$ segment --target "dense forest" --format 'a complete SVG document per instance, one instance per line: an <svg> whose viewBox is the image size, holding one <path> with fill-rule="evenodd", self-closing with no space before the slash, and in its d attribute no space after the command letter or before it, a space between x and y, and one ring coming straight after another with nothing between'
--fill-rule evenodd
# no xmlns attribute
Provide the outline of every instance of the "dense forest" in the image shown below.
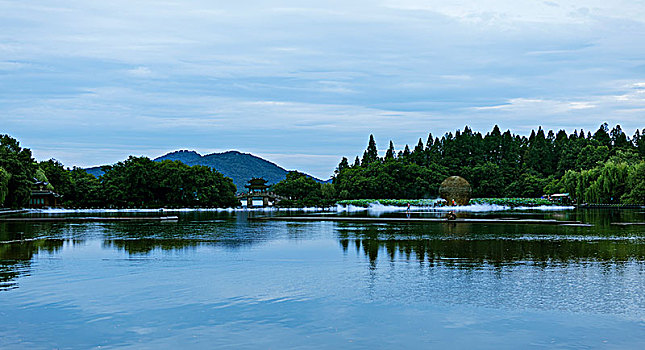
<svg viewBox="0 0 645 350"><path fill-rule="evenodd" d="M98 178L79 168L65 168L63 164L53 159L40 162L35 161L29 149L20 147L19 142L7 135L1 135L0 140L0 206L19 208L28 206L33 180L48 182L50 189L63 196L63 205L69 207L163 207L167 206L182 207L224 207L237 206L238 202L235 196L236 188L231 179L205 166L189 166L181 162L168 160L157 162L145 157L130 157L125 161L109 166L102 167L104 174Z"/></svg>
<svg viewBox="0 0 645 350"><path fill-rule="evenodd" d="M645 129L636 132L630 139L617 124L611 131L606 123L594 132L575 131L569 135L564 130L548 132L540 128L528 137L513 134L509 131L503 132L496 126L486 136L467 127L454 133L447 133L440 138L429 135L425 144L421 138L413 149L407 145L397 153L391 141L384 156L380 158L373 135L369 140L368 146L361 158L357 156L351 165L346 157L342 159L335 172L333 183L340 199L431 198L437 197L440 183L448 176L457 175L468 179L473 189L473 197L539 197L545 194L567 192L580 203L645 203Z"/></svg>

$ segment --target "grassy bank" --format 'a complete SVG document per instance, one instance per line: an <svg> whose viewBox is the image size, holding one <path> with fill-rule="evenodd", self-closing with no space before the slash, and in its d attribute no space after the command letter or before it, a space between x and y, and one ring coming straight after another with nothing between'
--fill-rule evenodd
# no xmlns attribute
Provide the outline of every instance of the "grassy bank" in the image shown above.
<svg viewBox="0 0 645 350"><path fill-rule="evenodd" d="M545 206L556 205L556 204L546 199L540 198L477 198L469 200L471 205L476 204L501 205L504 206L517 207L524 206L528 207L539 206Z"/></svg>
<svg viewBox="0 0 645 350"><path fill-rule="evenodd" d="M369 207L370 205L377 204L388 206L392 206L407 207L408 203L413 206L432 206L437 201L433 199L420 199L416 200L398 199L357 199L355 200L342 200L337 202L337 204L345 206L350 205L360 207ZM471 205L497 205L515 207L526 206L531 207L536 206L553 205L555 204L543 198L477 198L469 200Z"/></svg>

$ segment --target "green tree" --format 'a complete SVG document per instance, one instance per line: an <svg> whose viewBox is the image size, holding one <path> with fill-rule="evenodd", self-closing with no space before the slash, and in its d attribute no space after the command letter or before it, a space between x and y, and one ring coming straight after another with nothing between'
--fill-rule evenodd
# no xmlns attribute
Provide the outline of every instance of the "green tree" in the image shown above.
<svg viewBox="0 0 645 350"><path fill-rule="evenodd" d="M642 160L637 153L632 150L617 150L614 155L610 156L607 161L611 161L615 163L626 163L630 165L634 165Z"/></svg>
<svg viewBox="0 0 645 350"><path fill-rule="evenodd" d="M288 203L300 206L319 205L323 196L321 184L316 181L312 178L302 173L295 171L289 171L285 179L273 185L272 190L277 194L286 197L293 202Z"/></svg>
<svg viewBox="0 0 645 350"><path fill-rule="evenodd" d="M75 167L69 171L70 183L68 190L65 191L63 195L63 200L65 205L71 207L96 207L100 206L104 207L111 202L105 198L101 190L101 185L98 179L81 168Z"/></svg>
<svg viewBox="0 0 645 350"><path fill-rule="evenodd" d="M371 163L379 161L379 159L378 152L375 140L373 135L370 135L370 136L367 149L364 153L363 158L361 164L363 166L365 166Z"/></svg>
<svg viewBox="0 0 645 350"><path fill-rule="evenodd" d="M335 171L335 174L337 174L348 168L349 168L348 158L344 157L341 160L341 161Z"/></svg>
<svg viewBox="0 0 645 350"><path fill-rule="evenodd" d="M563 161L567 153L570 141L566 131L560 129L557 133L553 142L554 154L553 164L554 168L554 174L559 177L562 177L566 171L570 168L571 163L567 164L567 163Z"/></svg>
<svg viewBox="0 0 645 350"><path fill-rule="evenodd" d="M50 160L39 162L38 167L44 172L48 182L52 185L54 190L59 194L63 196L63 200L66 201L69 194L72 190L72 181L71 174L70 170L65 168L63 164L58 161L54 159L50 159Z"/></svg>
<svg viewBox="0 0 645 350"><path fill-rule="evenodd" d="M631 143L627 140L627 136L622 130L621 125L616 125L610 132L611 141L614 149L619 150L630 150L632 147Z"/></svg>
<svg viewBox="0 0 645 350"><path fill-rule="evenodd" d="M505 186L504 178L500 168L497 164L489 161L481 165L476 166L473 170L471 179L473 190L473 197L497 197L502 194Z"/></svg>
<svg viewBox="0 0 645 350"><path fill-rule="evenodd" d="M2 207L4 203L6 197L8 193L8 186L9 180L11 175L5 170L1 167L0 168L0 207Z"/></svg>
<svg viewBox="0 0 645 350"><path fill-rule="evenodd" d="M601 146L587 145L582 149L578 155L577 164L576 169L589 169L593 168L597 166L608 158L609 154L609 149L605 146Z"/></svg>
<svg viewBox="0 0 645 350"><path fill-rule="evenodd" d="M103 199L104 204L119 207L159 207L163 206L208 207L226 207L235 206L239 204L235 196L236 188L231 179L206 166L189 166L181 162L167 160L160 162L156 162L144 157L131 157L127 160L104 168L104 174L99 178L100 188L99 197Z"/></svg>
<svg viewBox="0 0 645 350"><path fill-rule="evenodd" d="M54 188L49 181L45 173L42 169L38 167L36 170L34 179L39 182L46 183L46 189L52 191L54 190Z"/></svg>
<svg viewBox="0 0 645 350"><path fill-rule="evenodd" d="M420 137L417 144L410 155L410 161L422 166L428 165L427 164L427 152L426 152L424 144L421 138Z"/></svg>
<svg viewBox="0 0 645 350"><path fill-rule="evenodd" d="M338 195L334 184L332 183L325 183L320 185L321 191L321 195L322 199L321 204L323 206L330 206L334 204L338 198Z"/></svg>
<svg viewBox="0 0 645 350"><path fill-rule="evenodd" d="M564 175L560 181L561 182L561 186L564 190L564 192L569 193L572 199L576 201L579 205L584 199L584 195L579 190L578 184L581 182L581 173L573 170L568 170Z"/></svg>
<svg viewBox="0 0 645 350"><path fill-rule="evenodd" d="M621 198L621 202L629 204L645 204L645 162L642 161L637 164L633 166L629 169L628 179L627 180L626 192Z"/></svg>
<svg viewBox="0 0 645 350"><path fill-rule="evenodd" d="M31 194L31 187L36 171L36 164L29 149L20 147L19 142L8 135L0 135L0 165L10 176L7 186L7 192L4 203L5 206L16 208L26 207L29 201Z"/></svg>
<svg viewBox="0 0 645 350"><path fill-rule="evenodd" d="M239 201L235 198L236 187L231 179L222 175L222 174L211 168L206 166L190 166L187 170L187 176L184 191L184 204L191 207L197 206L216 207L233 207L239 205Z"/></svg>
<svg viewBox="0 0 645 350"><path fill-rule="evenodd" d="M532 132L529 138L524 158L525 167L542 176L548 176L554 172L552 164L553 164L553 150L552 145L548 143L543 129L539 128L537 133Z"/></svg>
<svg viewBox="0 0 645 350"><path fill-rule="evenodd" d="M403 158L407 158L409 157L411 153L408 145L406 144L401 156Z"/></svg>
<svg viewBox="0 0 645 350"><path fill-rule="evenodd" d="M639 155L641 159L645 159L645 129L642 130L642 132L637 129L634 134L632 142L633 142L634 147L639 154Z"/></svg>
<svg viewBox="0 0 645 350"><path fill-rule="evenodd" d="M629 166L626 162L618 163L611 161L609 161L604 163L601 167L597 168L597 176L595 180L590 181L590 184L584 192L586 201L594 203L619 203L620 198L624 195L626 189L625 184L627 179Z"/></svg>
<svg viewBox="0 0 645 350"><path fill-rule="evenodd" d="M597 141L601 146L606 146L609 150L612 146L612 142L609 133L608 123L603 123L596 132L593 136L593 139Z"/></svg>
<svg viewBox="0 0 645 350"><path fill-rule="evenodd" d="M386 161L391 161L395 159L395 149L392 141L390 140L388 149L386 152L384 159Z"/></svg>
<svg viewBox="0 0 645 350"><path fill-rule="evenodd" d="M549 180L531 172L527 172L520 175L518 179L510 183L505 190L506 197L540 197L544 194L543 192Z"/></svg>

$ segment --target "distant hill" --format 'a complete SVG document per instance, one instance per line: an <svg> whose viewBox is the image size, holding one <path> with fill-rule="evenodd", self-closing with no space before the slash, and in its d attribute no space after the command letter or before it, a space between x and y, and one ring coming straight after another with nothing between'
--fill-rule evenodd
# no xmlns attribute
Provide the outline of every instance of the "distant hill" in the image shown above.
<svg viewBox="0 0 645 350"><path fill-rule="evenodd" d="M244 186L252 177L261 177L267 180L267 184L273 184L285 179L288 171L274 163L248 153L243 153L236 151L229 151L221 153L214 153L203 156L194 151L181 150L172 152L154 159L154 161L173 160L177 160L191 166L196 165L201 165L208 166L222 173L223 175L231 178L239 191L244 191ZM89 173L97 177L101 176L103 173L99 167L84 169ZM311 177L317 181L326 182L319 179Z"/></svg>
<svg viewBox="0 0 645 350"><path fill-rule="evenodd" d="M98 177L102 176L104 172L101 170L101 166L95 166L97 167L93 167L84 169L86 172L98 178Z"/></svg>

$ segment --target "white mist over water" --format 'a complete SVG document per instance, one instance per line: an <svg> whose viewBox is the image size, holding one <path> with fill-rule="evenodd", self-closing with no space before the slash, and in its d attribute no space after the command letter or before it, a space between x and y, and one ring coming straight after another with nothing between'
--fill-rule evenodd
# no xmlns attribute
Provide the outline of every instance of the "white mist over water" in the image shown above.
<svg viewBox="0 0 645 350"><path fill-rule="evenodd" d="M313 207L297 208L258 207L260 208L169 208L165 208L153 209L149 208L137 209L122 209L100 208L69 209L61 208L31 209L27 211L30 213L58 214L73 213L162 213L185 212L283 212L291 212L296 211L303 212L312 212L323 211L323 208ZM325 209L328 210L335 211L335 208Z"/></svg>
<svg viewBox="0 0 645 350"><path fill-rule="evenodd" d="M75 213L161 213L184 212L320 212L324 209L317 207L295 208L285 208L268 207L264 208L181 208L169 209L165 208L159 209L110 209L106 208L86 209L65 209L59 208L37 209L28 210L32 213L56 214ZM572 206L543 206L527 207L529 206L516 207L486 204L473 204L475 205L444 207L420 206L411 206L411 212L444 212L448 211L463 212L487 212L510 211L510 210L521 211L537 210L542 211L555 211L572 210L576 208ZM350 205L345 206L339 205L324 210L328 212L365 212L377 214L382 213L405 212L408 208L398 206L386 205L382 205L378 203L374 203L366 207Z"/></svg>
<svg viewBox="0 0 645 350"><path fill-rule="evenodd" d="M410 206L411 212L426 211L444 212L448 211L463 212L491 212L515 210L524 211L530 210L551 211L559 211L576 209L572 206L542 206L530 207L526 206L518 207L505 206L501 205L483 204L472 204L474 205L445 207L419 206ZM336 211L341 212L362 212L366 211L372 213L403 212L407 210L407 207L393 206L387 206L377 203L369 204L369 207L363 207L351 205L344 206L340 205L336 205Z"/></svg>

